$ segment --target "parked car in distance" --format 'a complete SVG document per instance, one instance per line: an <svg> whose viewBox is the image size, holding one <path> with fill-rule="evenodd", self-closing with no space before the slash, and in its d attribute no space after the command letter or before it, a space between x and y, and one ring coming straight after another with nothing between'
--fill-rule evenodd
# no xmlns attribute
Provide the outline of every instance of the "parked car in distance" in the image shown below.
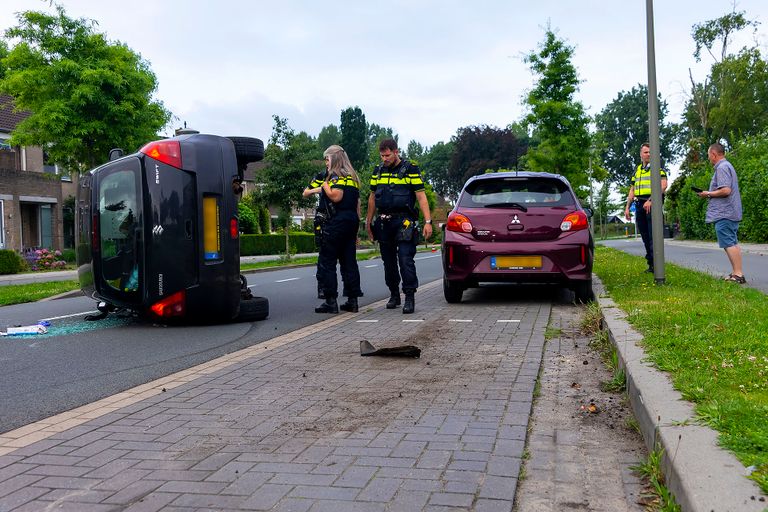
<svg viewBox="0 0 768 512"><path fill-rule="evenodd" d="M116 309L126 309L163 321L211 322L260 320L268 317L269 305L267 298L252 296L245 279L240 273L240 242L237 204L247 163L263 159L264 149L262 140L245 137L223 137L189 132L175 137L148 143L136 153L124 156L121 150L112 150L109 162L93 170L81 180L78 197L77 217L79 238L77 255L79 280L84 293L99 302L99 309L103 314Z"/></svg>
<svg viewBox="0 0 768 512"><path fill-rule="evenodd" d="M537 283L558 284L573 290L578 301L587 302L593 299L592 282L591 278L594 252L594 242L589 227L590 210L582 208L567 179L557 174L526 172L498 172L475 176L465 183L455 207L450 213L444 228L442 245L444 297L448 303L459 303L466 288L477 287L484 282Z"/></svg>

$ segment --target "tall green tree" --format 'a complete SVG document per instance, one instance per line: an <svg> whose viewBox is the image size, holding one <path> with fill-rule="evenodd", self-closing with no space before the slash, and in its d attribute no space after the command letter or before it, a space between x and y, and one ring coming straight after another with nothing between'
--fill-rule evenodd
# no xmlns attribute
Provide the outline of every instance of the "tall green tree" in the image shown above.
<svg viewBox="0 0 768 512"><path fill-rule="evenodd" d="M451 198L456 198L467 179L490 170L517 168L521 157L527 152L527 147L521 143L510 128L501 129L487 126L471 126L458 129L456 135L451 138L452 148L451 159L448 167L445 186L439 187Z"/></svg>
<svg viewBox="0 0 768 512"><path fill-rule="evenodd" d="M341 121L340 125L341 137L341 144L344 148L353 166L357 169L361 169L367 164L368 158L368 127L365 116L361 109L357 107L349 107L341 112Z"/></svg>
<svg viewBox="0 0 768 512"><path fill-rule="evenodd" d="M317 139L319 148L323 151L332 145L341 145L341 134L338 127L334 124L329 124L321 129Z"/></svg>
<svg viewBox="0 0 768 512"><path fill-rule="evenodd" d="M0 62L6 73L0 80L0 91L13 96L17 108L31 112L30 116L20 123L12 134L11 143L15 145L35 145L45 147L50 159L71 171L83 171L107 159L109 150L116 147L134 150L158 135L172 116L162 103L152 98L157 88L157 80L148 63L124 44L108 41L104 34L96 32L94 20L69 18L61 5L55 5L55 14L27 11L17 14L18 26L6 30L5 37L17 43Z"/></svg>
<svg viewBox="0 0 768 512"><path fill-rule="evenodd" d="M426 150L419 163L425 180L431 185L435 193L443 197L448 196L450 192L449 183L449 170L454 148L452 142L445 143L441 141Z"/></svg>
<svg viewBox="0 0 768 512"><path fill-rule="evenodd" d="M285 257L290 259L291 251L289 237L292 221L292 213L295 208L312 206L313 198L303 198L302 193L307 184L323 167L321 151L317 148L317 142L304 132L296 134L288 124L288 120L273 114L273 132L265 152L265 160L268 164L262 171L263 187L260 192L261 200L267 204L278 206L280 210L280 218L285 236L286 250Z"/></svg>
<svg viewBox="0 0 768 512"><path fill-rule="evenodd" d="M408 144L405 156L410 160L416 161L420 163L425 153L425 149L422 144L412 139Z"/></svg>
<svg viewBox="0 0 768 512"><path fill-rule="evenodd" d="M600 157L603 165L608 172L608 183L623 184L628 183L639 161L639 152L642 144L649 141L648 106L648 91L645 85L639 84L628 91L621 91L595 118L596 135L600 138ZM665 122L668 111L668 104L659 96L660 155L663 162L668 162L673 158L672 145L676 133L674 124Z"/></svg>
<svg viewBox="0 0 768 512"><path fill-rule="evenodd" d="M544 40L536 51L531 52L525 59L534 75L537 82L524 100L530 110L524 121L538 144L530 149L526 157L527 166L531 171L551 172L563 175L569 180L577 193L582 197L588 196L590 135L588 129L589 119L582 104L574 98L579 86L578 72L572 62L574 49L556 36L552 29L547 29Z"/></svg>

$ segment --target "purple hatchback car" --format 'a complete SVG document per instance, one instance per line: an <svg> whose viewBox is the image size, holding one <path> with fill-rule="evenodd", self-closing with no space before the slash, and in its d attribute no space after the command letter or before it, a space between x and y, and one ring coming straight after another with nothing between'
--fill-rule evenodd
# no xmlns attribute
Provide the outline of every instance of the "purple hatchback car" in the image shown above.
<svg viewBox="0 0 768 512"><path fill-rule="evenodd" d="M449 215L445 227L442 246L444 276L443 281L445 300L450 303L460 303L464 289L478 286L483 282L546 283L559 284L574 291L577 301L587 302L593 299L591 272L593 263L594 244L589 225L590 210L582 208L569 183L564 177L555 174L527 172L499 172L475 176L466 182L455 207Z"/></svg>

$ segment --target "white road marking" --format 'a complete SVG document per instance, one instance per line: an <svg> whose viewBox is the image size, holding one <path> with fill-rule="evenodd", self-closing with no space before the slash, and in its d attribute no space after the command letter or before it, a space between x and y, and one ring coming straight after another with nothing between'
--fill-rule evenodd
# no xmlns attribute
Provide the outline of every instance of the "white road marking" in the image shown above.
<svg viewBox="0 0 768 512"><path fill-rule="evenodd" d="M466 323L470 323L474 320L470 319L449 319L449 322L455 322Z"/></svg>
<svg viewBox="0 0 768 512"><path fill-rule="evenodd" d="M298 280L301 278L286 278L288 279L284 279L275 281L277 283L287 282L290 281Z"/></svg>
<svg viewBox="0 0 768 512"><path fill-rule="evenodd" d="M441 256L440 254L436 254L436 255L425 256L425 257L414 258L414 260L423 260L427 259L436 258Z"/></svg>
<svg viewBox="0 0 768 512"><path fill-rule="evenodd" d="M501 319L496 321L499 323L518 323L522 320L503 319Z"/></svg>
<svg viewBox="0 0 768 512"><path fill-rule="evenodd" d="M425 320L421 319L405 319L401 321L404 322L422 322Z"/></svg>
<svg viewBox="0 0 768 512"><path fill-rule="evenodd" d="M84 312L71 314L41 319L40 321L48 321L62 319L69 318L82 315L86 315L99 313L99 311L88 311Z"/></svg>
<svg viewBox="0 0 768 512"><path fill-rule="evenodd" d="M379 266L377 265L368 265L364 266L364 268L374 268Z"/></svg>
<svg viewBox="0 0 768 512"><path fill-rule="evenodd" d="M360 323L376 323L380 320L358 320L355 322Z"/></svg>

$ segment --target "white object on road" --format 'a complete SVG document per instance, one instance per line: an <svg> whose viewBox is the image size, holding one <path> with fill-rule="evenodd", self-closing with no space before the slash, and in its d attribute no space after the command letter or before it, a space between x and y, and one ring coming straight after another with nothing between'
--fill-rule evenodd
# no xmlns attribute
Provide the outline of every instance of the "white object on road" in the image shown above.
<svg viewBox="0 0 768 512"><path fill-rule="evenodd" d="M44 334L48 332L46 327L42 325L37 324L35 325L24 326L14 327L8 327L5 333L0 333L5 336L22 335L31 335Z"/></svg>

